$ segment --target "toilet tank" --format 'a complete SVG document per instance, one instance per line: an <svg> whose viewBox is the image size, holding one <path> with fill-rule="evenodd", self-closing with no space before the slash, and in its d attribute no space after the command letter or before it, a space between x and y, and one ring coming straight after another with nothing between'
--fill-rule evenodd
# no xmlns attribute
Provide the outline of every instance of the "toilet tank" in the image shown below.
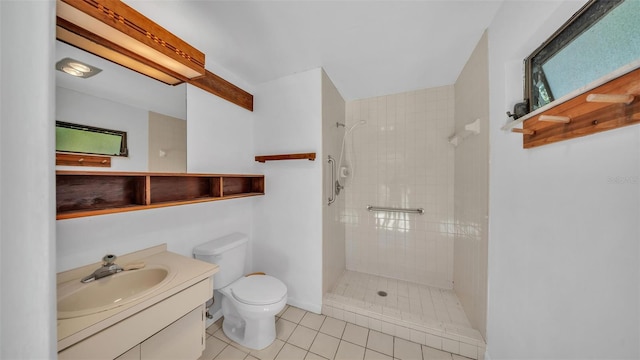
<svg viewBox="0 0 640 360"><path fill-rule="evenodd" d="M228 285L244 275L244 270L248 237L246 234L238 233L234 233L229 235L215 239L199 245L194 248L193 253L196 259L216 264L220 267L219 272L214 275L214 289L219 289Z"/></svg>

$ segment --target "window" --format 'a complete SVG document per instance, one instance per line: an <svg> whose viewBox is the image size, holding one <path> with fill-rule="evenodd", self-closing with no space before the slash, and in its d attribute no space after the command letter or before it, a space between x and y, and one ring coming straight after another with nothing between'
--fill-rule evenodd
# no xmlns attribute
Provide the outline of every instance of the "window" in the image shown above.
<svg viewBox="0 0 640 360"><path fill-rule="evenodd" d="M128 156L127 139L126 132L106 129L64 122L56 121L56 151L114 156Z"/></svg>
<svg viewBox="0 0 640 360"><path fill-rule="evenodd" d="M591 0L550 38L531 54L525 61L525 98L528 103L528 112L536 110L621 68L640 59L640 22L637 17L640 12L640 0Z"/></svg>

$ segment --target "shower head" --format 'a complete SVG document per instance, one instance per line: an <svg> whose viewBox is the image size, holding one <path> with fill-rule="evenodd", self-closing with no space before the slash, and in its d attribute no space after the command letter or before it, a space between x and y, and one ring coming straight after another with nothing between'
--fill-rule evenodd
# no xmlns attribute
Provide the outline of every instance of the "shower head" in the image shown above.
<svg viewBox="0 0 640 360"><path fill-rule="evenodd" d="M361 120L351 126L347 131L347 133L351 132L351 131L357 127L357 126L366 124L366 120Z"/></svg>

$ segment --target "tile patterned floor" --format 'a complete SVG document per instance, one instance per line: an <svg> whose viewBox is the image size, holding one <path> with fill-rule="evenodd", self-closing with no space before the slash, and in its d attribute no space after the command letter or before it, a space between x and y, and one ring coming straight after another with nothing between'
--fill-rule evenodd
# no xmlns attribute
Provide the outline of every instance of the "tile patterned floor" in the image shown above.
<svg viewBox="0 0 640 360"><path fill-rule="evenodd" d="M221 328L222 319L207 328L206 348L199 360L233 360L238 359L257 360L396 360L445 360L468 360L467 358L432 348L327 316L315 314L292 306L286 306L276 318L277 337L273 344L265 349L258 351L245 348L227 338Z"/></svg>
<svg viewBox="0 0 640 360"><path fill-rule="evenodd" d="M326 293L323 297L322 314L392 336L417 343L432 348L474 359L483 360L486 345L480 332L472 328L456 295L452 290L441 289L394 279L351 271L345 271L331 292ZM378 291L383 291L385 296L379 296Z"/></svg>

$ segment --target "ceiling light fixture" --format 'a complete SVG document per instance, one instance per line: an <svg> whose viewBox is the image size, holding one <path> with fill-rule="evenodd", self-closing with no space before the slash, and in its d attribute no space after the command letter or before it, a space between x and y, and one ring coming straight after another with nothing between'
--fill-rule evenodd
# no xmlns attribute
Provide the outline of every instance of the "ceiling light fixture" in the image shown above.
<svg viewBox="0 0 640 360"><path fill-rule="evenodd" d="M74 76L84 78L88 78L97 74L101 72L102 70L94 66L92 66L71 58L64 58L56 63L56 69L58 70Z"/></svg>
<svg viewBox="0 0 640 360"><path fill-rule="evenodd" d="M57 24L57 39L166 83L173 85L205 75L205 55L201 52L119 0L56 0Z"/></svg>
<svg viewBox="0 0 640 360"><path fill-rule="evenodd" d="M72 68L80 72L86 73L91 71L91 68L88 66L84 64L77 62L69 62L68 65Z"/></svg>

